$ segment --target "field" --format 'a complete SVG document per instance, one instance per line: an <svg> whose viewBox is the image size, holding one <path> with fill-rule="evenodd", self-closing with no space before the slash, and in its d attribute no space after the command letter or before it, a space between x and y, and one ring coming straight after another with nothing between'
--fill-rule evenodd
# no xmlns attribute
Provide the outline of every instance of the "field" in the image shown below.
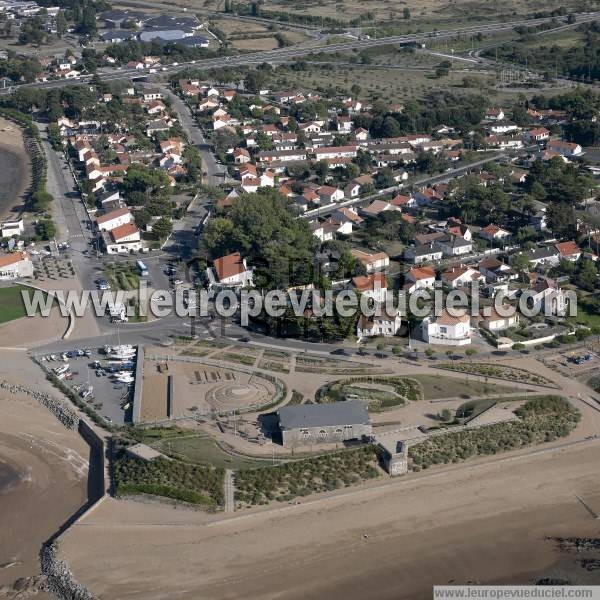
<svg viewBox="0 0 600 600"><path fill-rule="evenodd" d="M0 289L0 323L6 322L26 316L25 308L23 304L21 293L22 290L27 289L23 286L18 285Z"/></svg>
<svg viewBox="0 0 600 600"><path fill-rule="evenodd" d="M389 0L372 0L368 2L357 0L310 0L300 3L293 0L274 0L260 7L260 16L265 17L272 15L296 23L305 23L319 27L322 19L324 23L359 23L365 28L376 22L396 22L405 25L407 30L414 28L416 23L420 26L437 25L448 23L470 22L483 19L488 21L515 18L515 13L525 15L542 8L539 3L532 0L507 0L491 3L469 0L457 0L453 2L439 2L439 0L405 0L401 2L393 2ZM562 2L554 1L543 4L543 9L550 10L562 5L574 9L582 10L581 3L574 0L566 0ZM226 0L206 0L202 5L207 9L223 10ZM250 4L250 0L244 0L237 3L240 12ZM405 8L411 18L406 19ZM195 0L199 5L201 0Z"/></svg>

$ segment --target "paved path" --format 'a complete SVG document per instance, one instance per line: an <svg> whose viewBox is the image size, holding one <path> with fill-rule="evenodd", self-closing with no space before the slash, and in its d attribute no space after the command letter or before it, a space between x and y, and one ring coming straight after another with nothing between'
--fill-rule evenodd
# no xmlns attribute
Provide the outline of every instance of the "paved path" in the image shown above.
<svg viewBox="0 0 600 600"><path fill-rule="evenodd" d="M225 471L225 479L224 483L225 489L225 499L224 512L231 513L235 511L235 489L233 477L233 472L230 468Z"/></svg>

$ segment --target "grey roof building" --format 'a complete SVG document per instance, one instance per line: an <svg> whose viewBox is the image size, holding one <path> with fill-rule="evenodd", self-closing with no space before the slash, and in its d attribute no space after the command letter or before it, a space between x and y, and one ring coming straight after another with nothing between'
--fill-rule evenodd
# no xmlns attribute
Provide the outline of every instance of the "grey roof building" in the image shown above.
<svg viewBox="0 0 600 600"><path fill-rule="evenodd" d="M201 36L197 36L193 35L176 41L175 43L181 45L188 47L195 48L207 48L209 45L209 41L207 37Z"/></svg>
<svg viewBox="0 0 600 600"><path fill-rule="evenodd" d="M145 20L143 25L147 28L178 29L178 28L195 29L201 26L201 25L197 18L192 16L178 16L160 15Z"/></svg>
<svg viewBox="0 0 600 600"><path fill-rule="evenodd" d="M279 426L284 446L298 446L325 443L332 443L361 438L371 434L372 429L366 405L361 400L346 400L348 401L319 404L309 404L285 406L278 410Z"/></svg>
<svg viewBox="0 0 600 600"><path fill-rule="evenodd" d="M172 42L181 40L192 35L194 30L180 28L170 29L153 29L143 30L139 35L140 41L146 42L150 42L154 40L158 40L166 42Z"/></svg>
<svg viewBox="0 0 600 600"><path fill-rule="evenodd" d="M131 39L135 36L135 32L129 30L122 29L118 30L109 30L105 32L100 35L101 40L107 42L117 42L125 41Z"/></svg>

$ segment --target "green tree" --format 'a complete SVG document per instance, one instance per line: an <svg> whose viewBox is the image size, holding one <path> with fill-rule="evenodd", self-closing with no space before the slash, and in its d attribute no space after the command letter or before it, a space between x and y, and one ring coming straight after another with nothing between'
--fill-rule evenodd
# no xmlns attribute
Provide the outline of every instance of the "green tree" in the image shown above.
<svg viewBox="0 0 600 600"><path fill-rule="evenodd" d="M68 25L67 20L63 11L59 10L56 17L56 25L57 35L60 39L66 34L68 29Z"/></svg>
<svg viewBox="0 0 600 600"><path fill-rule="evenodd" d="M152 233L161 241L166 239L171 233L173 229L173 225L171 220L166 217L162 217L153 224L152 229Z"/></svg>

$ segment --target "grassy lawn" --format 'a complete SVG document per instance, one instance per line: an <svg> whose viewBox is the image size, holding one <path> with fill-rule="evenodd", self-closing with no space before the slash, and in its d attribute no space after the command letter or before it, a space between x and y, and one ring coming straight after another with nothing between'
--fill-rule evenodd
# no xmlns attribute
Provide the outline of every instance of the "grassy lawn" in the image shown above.
<svg viewBox="0 0 600 600"><path fill-rule="evenodd" d="M106 267L105 272L105 277L110 284L112 290L121 290L128 291L136 289L139 283L139 275L135 266L131 264L114 264Z"/></svg>
<svg viewBox="0 0 600 600"><path fill-rule="evenodd" d="M215 441L208 437L204 436L186 437L176 438L166 438L153 445L154 448L168 455L177 457L190 462L237 470L242 469L256 468L268 465L270 462L235 456L229 454L221 449Z"/></svg>
<svg viewBox="0 0 600 600"><path fill-rule="evenodd" d="M22 301L21 291L28 288L19 285L5 288L0 288L0 323L2 323L26 316L25 308Z"/></svg>
<svg viewBox="0 0 600 600"><path fill-rule="evenodd" d="M411 375L411 378L416 380L422 385L425 400L459 397L464 395L475 396L481 396L515 392L514 388L491 383L486 384L482 382L468 381L464 379L444 377L429 375Z"/></svg>
<svg viewBox="0 0 600 600"><path fill-rule="evenodd" d="M18 285L0 288L0 324L27 316L21 293L22 290L28 290L32 292L34 291L24 286Z"/></svg>

